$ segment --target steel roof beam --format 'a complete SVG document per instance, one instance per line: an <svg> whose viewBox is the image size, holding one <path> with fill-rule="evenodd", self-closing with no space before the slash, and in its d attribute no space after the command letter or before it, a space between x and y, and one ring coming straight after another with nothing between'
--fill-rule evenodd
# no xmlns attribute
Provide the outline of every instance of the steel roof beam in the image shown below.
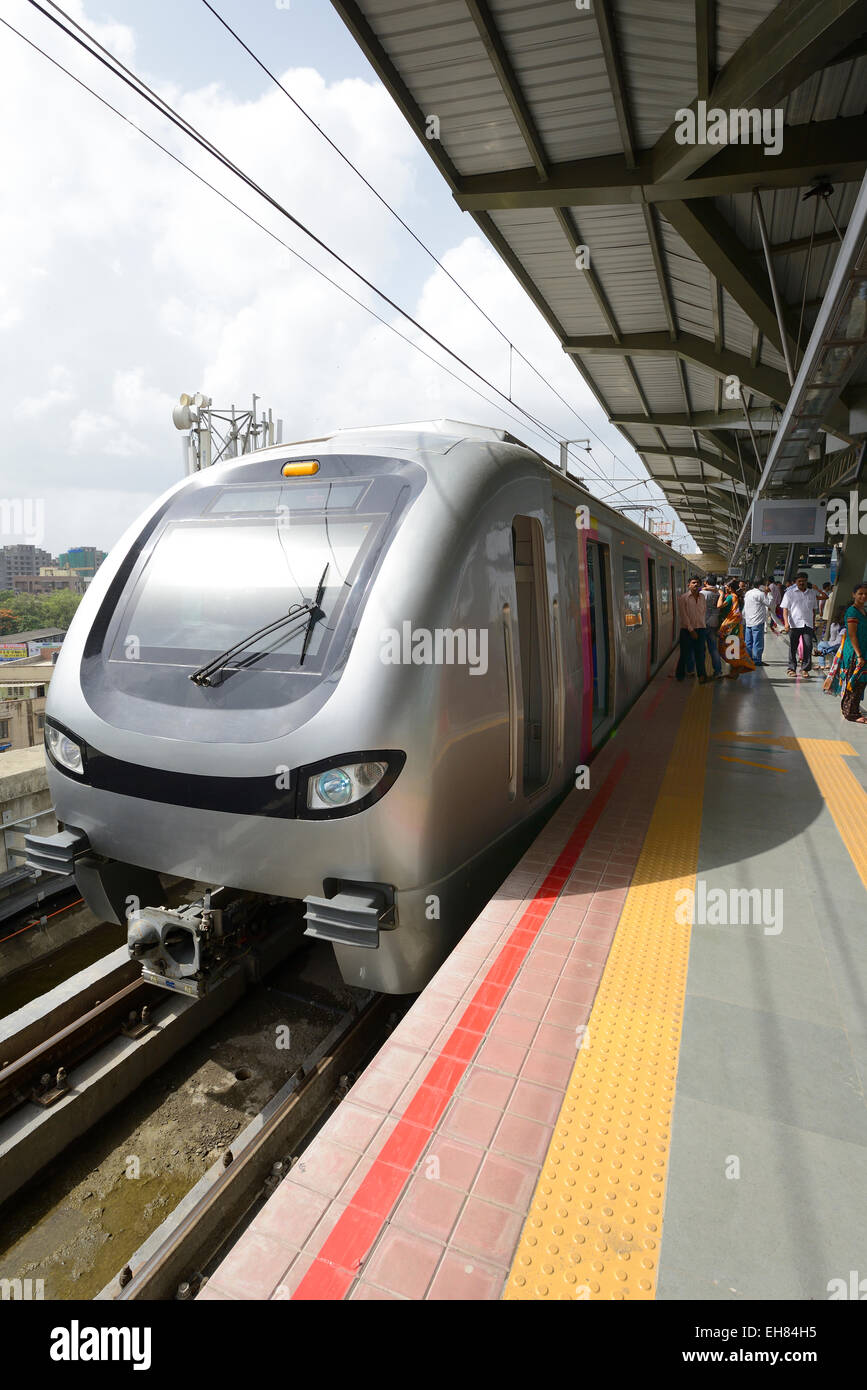
<svg viewBox="0 0 867 1390"><path fill-rule="evenodd" d="M786 127L782 152L774 158L765 156L761 147L746 145L730 146L716 154L702 171L688 179L654 179L651 151L638 153L636 168L630 168L623 154L599 156L583 160L552 163L545 181L532 166L456 178L455 200L463 210L475 211L567 206L598 206L711 198L760 189L807 187L821 174L836 183L860 180L867 169L867 117L861 115Z"/></svg>
<svg viewBox="0 0 867 1390"><path fill-rule="evenodd" d="M742 409L738 408L720 412L708 411L700 411L689 414L675 413L655 413L652 418L652 424L664 427L680 427L702 431L747 428ZM610 423L625 426L649 423L643 415L618 413L610 418ZM768 407L750 411L754 423L773 424L774 412Z"/></svg>
<svg viewBox="0 0 867 1390"><path fill-rule="evenodd" d="M695 459L727 476L741 482L740 465L731 460L722 458L707 451L689 448L667 447L639 447L637 451L640 456L661 456L685 459ZM758 470L749 466L745 466L748 482L756 483L759 477ZM695 479L697 483L703 479Z"/></svg>
<svg viewBox="0 0 867 1390"><path fill-rule="evenodd" d="M829 63L842 50L860 38L867 28L867 0L788 0L782 0L741 45L716 78L708 98L708 107L730 109L775 107L812 74ZM675 119L654 148L653 164L655 179L688 178L712 158L715 146L704 144L679 144L677 138L679 122ZM698 97L689 109L696 111Z"/></svg>
<svg viewBox="0 0 867 1390"><path fill-rule="evenodd" d="M465 0L466 4L510 108L539 175L543 178L547 177L548 163L541 137L527 103L496 23L485 0Z"/></svg>
<svg viewBox="0 0 867 1390"><path fill-rule="evenodd" d="M620 46L617 39L615 21L610 0L594 0L593 11L596 22L623 149L626 168L636 167L633 132L620 56Z"/></svg>
<svg viewBox="0 0 867 1390"><path fill-rule="evenodd" d="M840 246L840 238L835 230L831 229L811 237L807 236L793 239L788 241L771 244L770 249L772 257L794 254L809 250L812 244L813 249L818 249L829 245ZM761 246L750 251L752 255L759 258L763 257L763 250ZM845 228L842 228L843 233L845 236Z"/></svg>
<svg viewBox="0 0 867 1390"><path fill-rule="evenodd" d="M716 7L715 0L695 0L696 61L697 75L697 92L699 99L707 99L711 90L715 76L716 54L715 33L716 29Z"/></svg>
<svg viewBox="0 0 867 1390"><path fill-rule="evenodd" d="M709 270L723 288L779 351L782 347L778 322L772 299L767 288L767 279L752 262L751 256L730 225L711 202L679 202L660 204L660 211L693 253ZM796 346L794 333L787 323L787 336L792 354Z"/></svg>
<svg viewBox="0 0 867 1390"><path fill-rule="evenodd" d="M565 352L576 355L599 353L634 356L673 353L720 376L735 376L751 390L781 404L787 401L790 387L784 373L762 365L753 366L747 358L728 349L717 353L713 344L693 334L680 334L673 342L665 332L625 333L619 342L605 335L569 336L563 343Z"/></svg>

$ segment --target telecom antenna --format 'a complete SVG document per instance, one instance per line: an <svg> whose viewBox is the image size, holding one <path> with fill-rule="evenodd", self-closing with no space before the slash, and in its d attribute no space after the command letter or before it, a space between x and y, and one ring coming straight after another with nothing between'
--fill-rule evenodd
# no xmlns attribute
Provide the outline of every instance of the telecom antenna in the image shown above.
<svg viewBox="0 0 867 1390"><path fill-rule="evenodd" d="M253 394L251 410L239 410L233 404L227 409L214 409L211 397L200 392L194 394L182 393L172 413L173 423L178 430L188 432L181 445L185 474L191 475L226 459L238 457L282 442L283 419L274 420L271 409L256 416L260 397Z"/></svg>

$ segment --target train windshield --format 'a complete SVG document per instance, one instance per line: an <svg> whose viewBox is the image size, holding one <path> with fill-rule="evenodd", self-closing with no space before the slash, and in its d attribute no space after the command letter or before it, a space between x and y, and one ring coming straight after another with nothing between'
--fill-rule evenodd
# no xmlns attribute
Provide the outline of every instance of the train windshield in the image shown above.
<svg viewBox="0 0 867 1390"><path fill-rule="evenodd" d="M355 586L363 576L385 517L360 510L357 504L366 489L356 485L332 489L335 505L332 509L328 489L301 488L291 492L291 506L280 501L284 489L225 489L200 517L170 520L155 544L134 587L124 621L115 637L111 657L196 666L239 643L264 625L272 623L294 605L312 603L325 570L325 586L319 605L324 615L310 628L303 665L299 664L307 626L295 623L245 645L244 660L257 653L254 669L316 672Z"/></svg>

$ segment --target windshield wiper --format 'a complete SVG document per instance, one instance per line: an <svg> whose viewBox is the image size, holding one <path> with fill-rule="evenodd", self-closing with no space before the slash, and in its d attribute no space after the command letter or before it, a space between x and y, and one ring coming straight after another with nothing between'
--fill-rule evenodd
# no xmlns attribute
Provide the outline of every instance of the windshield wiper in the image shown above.
<svg viewBox="0 0 867 1390"><path fill-rule="evenodd" d="M191 674L189 678L198 685L212 687L220 684L226 677L226 668L232 657L248 648L257 639L275 634L288 624L299 628L306 618L307 628L305 647L313 624L325 614L317 604L323 590L321 583L316 602L305 602L294 605L283 615L252 633ZM244 663L238 663L234 669L241 669L265 654L260 651L253 653Z"/></svg>
<svg viewBox="0 0 867 1390"><path fill-rule="evenodd" d="M309 617L299 660L299 665L303 665L314 625L318 618L324 616L320 606L325 589L325 580L331 562L327 562L321 576L314 601L314 605Z"/></svg>

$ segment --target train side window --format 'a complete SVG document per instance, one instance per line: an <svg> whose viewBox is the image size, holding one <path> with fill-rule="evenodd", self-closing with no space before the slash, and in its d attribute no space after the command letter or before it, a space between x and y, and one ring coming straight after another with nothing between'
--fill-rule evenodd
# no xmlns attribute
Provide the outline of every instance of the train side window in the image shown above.
<svg viewBox="0 0 867 1390"><path fill-rule="evenodd" d="M539 520L518 515L513 524L514 569L516 588L516 603L523 716L523 785L525 794L530 795L546 783L550 775L552 720L552 687L551 654L544 539Z"/></svg>
<svg viewBox="0 0 867 1390"><path fill-rule="evenodd" d="M643 608L642 562L626 556L622 556L624 605L623 610L624 624L627 630L634 630L641 627L644 619Z"/></svg>
<svg viewBox="0 0 867 1390"><path fill-rule="evenodd" d="M659 567L659 607L660 615L670 614L671 595L669 575L670 575L670 567L662 564Z"/></svg>

